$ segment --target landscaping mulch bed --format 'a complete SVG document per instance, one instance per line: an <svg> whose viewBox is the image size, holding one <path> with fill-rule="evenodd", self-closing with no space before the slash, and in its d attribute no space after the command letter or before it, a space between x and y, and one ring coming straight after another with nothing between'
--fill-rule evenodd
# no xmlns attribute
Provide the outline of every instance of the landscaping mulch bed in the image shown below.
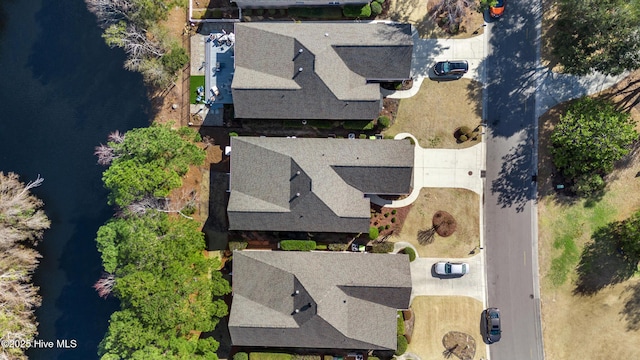
<svg viewBox="0 0 640 360"><path fill-rule="evenodd" d="M445 349L443 356L448 359L452 355L454 355L461 360L473 360L476 352L476 340L471 336L462 332L452 331L444 335L442 342Z"/></svg>
<svg viewBox="0 0 640 360"><path fill-rule="evenodd" d="M435 229L438 235L442 237L446 237L450 236L456 231L457 225L455 218L449 213L445 211L438 211L434 214L432 222Z"/></svg>
<svg viewBox="0 0 640 360"><path fill-rule="evenodd" d="M394 232L400 232L405 219L411 209L411 205L400 208L395 208L381 207L378 205L372 204L372 214L370 222L370 225L377 228L384 227L384 230L379 230L379 236L381 237L392 234ZM393 214L394 210L396 214Z"/></svg>
<svg viewBox="0 0 640 360"><path fill-rule="evenodd" d="M380 116L386 116L391 120L391 124L393 124L397 114L400 101L401 100L397 99L384 98L383 101L383 107L379 115Z"/></svg>

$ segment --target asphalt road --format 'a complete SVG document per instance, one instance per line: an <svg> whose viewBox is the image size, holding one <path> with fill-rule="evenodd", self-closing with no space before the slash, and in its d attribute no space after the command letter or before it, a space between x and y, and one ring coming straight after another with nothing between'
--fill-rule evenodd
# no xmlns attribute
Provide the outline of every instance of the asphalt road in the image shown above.
<svg viewBox="0 0 640 360"><path fill-rule="evenodd" d="M491 37L487 45L485 104L483 109L485 122L487 126L487 163L484 205L485 217L485 245L487 268L488 306L500 308L502 316L502 340L490 346L491 360L523 360L544 358L541 334L539 291L537 280L537 221L535 203L535 183L531 180L536 171L535 139L536 131L535 90L541 71L537 71L537 58L538 38L536 26L540 21L540 1L510 0L507 5L504 17L490 23Z"/></svg>

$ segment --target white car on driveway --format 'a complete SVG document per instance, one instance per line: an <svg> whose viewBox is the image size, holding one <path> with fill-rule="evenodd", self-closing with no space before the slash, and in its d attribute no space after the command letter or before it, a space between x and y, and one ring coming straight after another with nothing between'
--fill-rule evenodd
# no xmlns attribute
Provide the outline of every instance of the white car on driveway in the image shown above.
<svg viewBox="0 0 640 360"><path fill-rule="evenodd" d="M434 268L436 274L441 275L463 275L469 273L469 265L466 263L458 263L446 262L442 261L436 263Z"/></svg>

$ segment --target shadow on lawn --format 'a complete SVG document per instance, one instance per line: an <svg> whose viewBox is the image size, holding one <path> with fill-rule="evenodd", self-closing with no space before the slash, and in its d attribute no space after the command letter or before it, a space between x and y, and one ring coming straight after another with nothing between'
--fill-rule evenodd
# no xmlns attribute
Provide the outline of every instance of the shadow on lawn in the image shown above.
<svg viewBox="0 0 640 360"><path fill-rule="evenodd" d="M619 313L624 317L627 322L627 331L636 331L640 330L640 282L637 282L633 285L629 286L625 289L624 293L630 293L626 300L623 310Z"/></svg>
<svg viewBox="0 0 640 360"><path fill-rule="evenodd" d="M574 291L574 295L593 295L605 287L623 282L633 276L637 269L638 259L633 257L628 256L618 247L618 221L607 225L596 230L592 237L592 241L586 245L582 252L580 262L577 267L578 279ZM640 314L636 317L640 319Z"/></svg>

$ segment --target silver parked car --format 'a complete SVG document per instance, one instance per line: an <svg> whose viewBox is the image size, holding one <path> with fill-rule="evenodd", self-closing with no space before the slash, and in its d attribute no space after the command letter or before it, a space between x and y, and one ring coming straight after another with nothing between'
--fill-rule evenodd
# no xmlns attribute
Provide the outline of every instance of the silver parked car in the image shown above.
<svg viewBox="0 0 640 360"><path fill-rule="evenodd" d="M441 275L463 275L469 273L469 264L465 263L439 262L435 264L435 270L436 274Z"/></svg>

